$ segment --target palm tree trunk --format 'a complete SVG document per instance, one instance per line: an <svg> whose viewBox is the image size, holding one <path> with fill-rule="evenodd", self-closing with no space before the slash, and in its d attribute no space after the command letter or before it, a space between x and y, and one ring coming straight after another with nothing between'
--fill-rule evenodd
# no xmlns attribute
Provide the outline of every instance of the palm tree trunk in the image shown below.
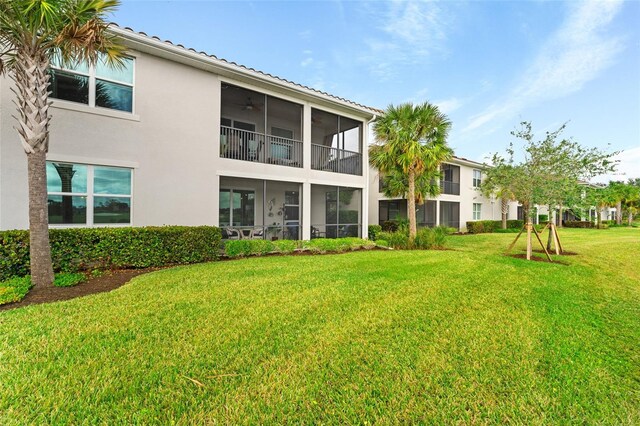
<svg viewBox="0 0 640 426"><path fill-rule="evenodd" d="M415 172L410 170L408 177L408 205L409 227L409 239L413 240L417 234L416 215L415 190Z"/></svg>
<svg viewBox="0 0 640 426"><path fill-rule="evenodd" d="M620 200L618 200L616 204L616 224L618 225L622 225L622 201Z"/></svg>
<svg viewBox="0 0 640 426"><path fill-rule="evenodd" d="M46 156L48 145L50 116L48 112L50 104L48 97L49 76L48 72L49 60L37 46L22 46L17 53L15 66L11 74L16 86L16 104L18 108L18 125L17 130L23 147L27 155L28 175L30 250L30 263L33 286L52 286L54 278L49 241L48 226L47 188L46 173Z"/></svg>
<svg viewBox="0 0 640 426"><path fill-rule="evenodd" d="M506 197L502 197L501 200L501 214L502 224L501 222L502 229L507 229L507 219L509 207L509 201Z"/></svg>
<svg viewBox="0 0 640 426"><path fill-rule="evenodd" d="M38 286L47 286L52 284L54 279L49 241L48 226L47 188L46 173L46 153L37 149L35 152L27 155L28 167L29 217L30 259L32 283Z"/></svg>

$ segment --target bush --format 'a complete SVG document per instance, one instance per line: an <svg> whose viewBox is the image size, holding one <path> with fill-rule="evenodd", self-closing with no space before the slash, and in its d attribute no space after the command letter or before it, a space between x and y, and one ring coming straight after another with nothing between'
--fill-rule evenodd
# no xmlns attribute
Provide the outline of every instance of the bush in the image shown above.
<svg viewBox="0 0 640 426"><path fill-rule="evenodd" d="M522 229L524 225L524 221L522 220L507 220L507 229ZM501 226L501 220L500 222L500 228Z"/></svg>
<svg viewBox="0 0 640 426"><path fill-rule="evenodd" d="M277 240L272 242L274 249L276 252L288 254L293 252L298 246L298 241L292 240Z"/></svg>
<svg viewBox="0 0 640 426"><path fill-rule="evenodd" d="M54 286L59 287L69 287L74 286L83 282L86 281L86 276L81 273L63 273L61 274L56 274L54 281Z"/></svg>
<svg viewBox="0 0 640 426"><path fill-rule="evenodd" d="M435 244L435 233L433 229L429 228L422 228L417 231L416 236L414 240L414 244L415 248L420 249L428 249L432 248Z"/></svg>
<svg viewBox="0 0 640 426"><path fill-rule="evenodd" d="M474 234L485 233L490 233L501 226L501 221L483 220L481 221L470 221L466 223L467 231Z"/></svg>
<svg viewBox="0 0 640 426"><path fill-rule="evenodd" d="M538 219L539 223L545 223L549 221L549 217L550 216L541 214L542 215L538 215Z"/></svg>
<svg viewBox="0 0 640 426"><path fill-rule="evenodd" d="M391 220L383 222L382 229L383 232L396 232L398 229L398 224L395 220Z"/></svg>
<svg viewBox="0 0 640 426"><path fill-rule="evenodd" d="M31 280L30 276L26 276L22 277L16 277L0 282L0 306L7 303L18 302L24 298L32 286Z"/></svg>
<svg viewBox="0 0 640 426"><path fill-rule="evenodd" d="M353 237L347 237L349 238L327 239L315 239L302 242L302 248L315 253L326 253L330 252L339 253L352 250L363 249L361 248L368 249L376 246L372 241Z"/></svg>
<svg viewBox="0 0 640 426"><path fill-rule="evenodd" d="M368 228L368 237L369 239L374 241L377 239L377 235L381 232L382 232L382 227L379 225L369 225Z"/></svg>
<svg viewBox="0 0 640 426"><path fill-rule="evenodd" d="M589 221L565 221L563 224L564 227L571 228L593 228L593 223Z"/></svg>
<svg viewBox="0 0 640 426"><path fill-rule="evenodd" d="M386 241L389 247L400 249L409 249L409 240L408 235L402 232L383 232L378 235L378 239Z"/></svg>
<svg viewBox="0 0 640 426"><path fill-rule="evenodd" d="M454 229L454 232L458 231L454 228L449 228L442 226L437 227L433 228L434 234L434 248L441 248L445 247L447 235L451 235L451 229Z"/></svg>
<svg viewBox="0 0 640 426"><path fill-rule="evenodd" d="M240 240L230 240L225 243L225 254L231 258L237 257L254 256L267 254L276 251L273 242L266 240L254 240L242 239Z"/></svg>
<svg viewBox="0 0 640 426"><path fill-rule="evenodd" d="M385 240L378 238L375 242L377 246L386 248L389 247L389 243Z"/></svg>
<svg viewBox="0 0 640 426"><path fill-rule="evenodd" d="M194 263L217 260L219 256L221 234L219 228L207 226L192 227L180 226L165 226L159 227L78 228L52 229L49 232L54 272L77 272L96 269L142 268ZM29 272L29 231L0 231L0 281L15 276L26 276Z"/></svg>

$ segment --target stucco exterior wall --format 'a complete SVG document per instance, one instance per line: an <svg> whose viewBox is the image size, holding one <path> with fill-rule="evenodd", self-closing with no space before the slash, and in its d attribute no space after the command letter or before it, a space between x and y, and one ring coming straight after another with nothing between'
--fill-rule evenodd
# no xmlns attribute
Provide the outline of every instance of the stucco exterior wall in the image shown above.
<svg viewBox="0 0 640 426"><path fill-rule="evenodd" d="M302 96L284 87L274 86L273 82L219 75L202 67L192 66L133 49L130 54L135 57L134 112L128 113L97 108L54 99L48 160L133 168L132 225L218 225L220 176L302 183L302 210L303 237L308 238L311 212L311 184L336 185L363 189L363 202L368 199L367 187L368 169L363 169L363 177L311 170L311 107L361 121L365 130L373 114L328 101ZM244 87L304 105L302 133L304 168L298 168L220 158L221 82ZM26 229L28 224L27 172L26 158L14 127L11 81L2 76L0 85L0 229ZM363 205L363 233L366 233L367 205ZM362 147L368 146L367 133L364 129ZM363 165L368 163L367 151L363 149Z"/></svg>

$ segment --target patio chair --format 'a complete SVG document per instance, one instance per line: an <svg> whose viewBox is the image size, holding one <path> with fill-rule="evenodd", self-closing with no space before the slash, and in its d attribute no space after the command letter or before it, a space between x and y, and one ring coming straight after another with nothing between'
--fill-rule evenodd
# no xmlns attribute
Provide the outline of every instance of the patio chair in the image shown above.
<svg viewBox="0 0 640 426"><path fill-rule="evenodd" d="M254 239L264 239L265 232L265 228L263 227L257 227L253 229L253 230L251 238Z"/></svg>
<svg viewBox="0 0 640 426"><path fill-rule="evenodd" d="M225 230L227 235L227 239L232 240L239 240L241 237L241 233L237 229L229 227L228 226Z"/></svg>

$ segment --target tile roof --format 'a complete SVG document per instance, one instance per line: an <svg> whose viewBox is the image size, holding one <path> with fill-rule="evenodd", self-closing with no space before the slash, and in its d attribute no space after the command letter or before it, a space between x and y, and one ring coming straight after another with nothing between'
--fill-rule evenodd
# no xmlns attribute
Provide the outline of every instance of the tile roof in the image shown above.
<svg viewBox="0 0 640 426"><path fill-rule="evenodd" d="M381 114L385 112L382 110L364 105L311 87L291 81L281 77L271 74L231 61L216 56L199 50L199 52L192 48L188 48L181 44L177 44L169 40L163 40L156 36L151 36L143 32L136 31L129 27L122 27L115 23L110 24L121 30L127 31L133 34L146 37L174 47L182 48L186 51L198 54L210 59L234 66L242 70L252 72L268 78L274 79L280 82L295 86L338 101L352 105L360 109L364 109L376 114Z"/></svg>

